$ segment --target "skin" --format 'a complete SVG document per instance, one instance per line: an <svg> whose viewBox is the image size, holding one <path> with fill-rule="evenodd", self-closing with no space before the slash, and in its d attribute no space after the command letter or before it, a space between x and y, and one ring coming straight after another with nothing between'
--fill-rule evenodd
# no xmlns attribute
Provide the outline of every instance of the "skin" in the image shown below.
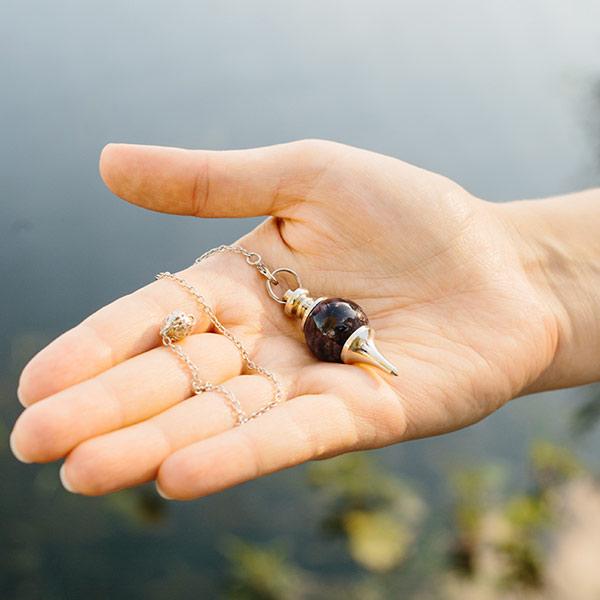
<svg viewBox="0 0 600 600"><path fill-rule="evenodd" d="M178 273L200 290L226 327L241 339L255 361L277 373L285 387L287 402L239 428L218 393L192 394L188 372L160 342L158 331L165 315L179 308L198 317L194 334L181 342L207 380L228 385L248 413L264 405L272 397L269 381L245 369L234 345L214 330L188 294L171 281L157 281L110 304L55 340L30 361L22 373L18 394L25 409L15 425L10 442L16 456L27 463L66 459L60 475L67 490L88 495L102 494L155 479L161 495L176 499L193 499L302 462L448 432L473 424L521 394L586 383L600 379L600 290L600 192L596 190L548 200L494 204L478 199L450 180L389 157L330 142L310 140L256 149L220 152L113 144L103 150L99 168L106 184L117 196L148 209L205 218L270 216L237 243L261 254L267 265L295 268L313 296L342 296L361 304L377 334L378 348L399 368L397 378L373 367L318 362L307 350L297 321L288 317L265 293L264 280L237 255L222 254Z"/></svg>

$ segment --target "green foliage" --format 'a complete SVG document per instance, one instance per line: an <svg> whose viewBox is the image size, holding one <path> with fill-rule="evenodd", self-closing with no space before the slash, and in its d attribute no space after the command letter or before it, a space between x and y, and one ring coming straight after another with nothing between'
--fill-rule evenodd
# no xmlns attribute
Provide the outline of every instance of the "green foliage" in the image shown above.
<svg viewBox="0 0 600 600"><path fill-rule="evenodd" d="M342 537L346 542L350 554L356 563L365 569L375 572L387 572L399 566L406 557L424 512L424 504L411 486L397 476L383 470L371 455L354 453L311 465L309 472L309 481L328 499L329 507L323 522L326 530L335 536Z"/></svg>
<svg viewBox="0 0 600 600"><path fill-rule="evenodd" d="M523 543L523 540L512 540L498 546L498 552L506 558L504 573L500 576L498 584L499 589L507 589L513 591L518 591L522 589L538 589L542 587L543 581L542 575L543 571L543 560L542 555L538 547L533 544Z"/></svg>
<svg viewBox="0 0 600 600"><path fill-rule="evenodd" d="M410 529L391 512L383 511L357 511L348 512L344 517L344 529L348 539L350 553L354 560L363 567L372 571L381 572L387 571L398 565L403 559L413 538Z"/></svg>
<svg viewBox="0 0 600 600"><path fill-rule="evenodd" d="M552 488L562 484L583 472L583 468L581 464L574 454L564 447L555 445L546 441L536 441L532 446L530 454L530 459L534 480L540 492L544 493Z"/></svg>
<svg viewBox="0 0 600 600"><path fill-rule="evenodd" d="M542 526L549 522L550 514L546 503L543 498L536 494L523 494L510 498L507 502L504 508L504 514L508 521L513 527L515 531L523 535L521 537L527 537L535 532L537 528Z"/></svg>
<svg viewBox="0 0 600 600"><path fill-rule="evenodd" d="M458 526L463 533L473 535L477 532L484 511L496 501L499 493L507 478L507 474L504 466L491 464L481 467L464 468L454 473L451 477L451 483L457 500L455 513Z"/></svg>
<svg viewBox="0 0 600 600"><path fill-rule="evenodd" d="M322 521L329 536L344 541L350 557L361 570L341 584L326 576L308 574L293 564L282 545L259 546L231 539L226 554L231 566L228 590L231 597L252 600L273 600L295 598L341 597L380 600L396 593L406 580L405 566L413 548L418 547L425 510L422 500L405 480L383 468L371 454L352 454L312 464L308 471L309 481L324 501L325 509ZM427 566L429 578L419 581L415 589L425 597L461 598L469 594L478 598L483 589L488 598L518 597L544 593L547 536L555 525L557 493L573 478L582 476L585 471L575 456L568 450L545 441L539 441L531 446L529 463L530 484L516 493L508 493L508 472L505 467L493 464L462 468L451 477L455 498L455 538L448 544L450 561L437 567ZM426 542L442 537L438 528Z"/></svg>
<svg viewBox="0 0 600 600"><path fill-rule="evenodd" d="M456 539L450 555L451 564L462 576L475 580L482 576L482 571L493 565L492 572L483 574L489 582L493 580L495 589L518 593L525 589L539 589L543 586L544 550L544 537L552 526L554 513L553 492L572 478L583 474L583 469L577 458L566 448L557 446L546 441L537 441L530 449L530 470L532 481L530 489L502 498L500 493L501 471L487 467L463 470L454 476L456 503Z"/></svg>
<svg viewBox="0 0 600 600"><path fill-rule="evenodd" d="M507 541L499 546L499 551L504 555L507 565L504 582L508 587L521 587L538 588L542 586L543 580L544 550L542 540L546 532L552 525L554 511L551 492L571 479L583 473L583 469L578 459L566 448L558 446L546 441L539 440L532 445L530 452L530 463L534 485L531 492L516 496L508 500L504 509L504 513L511 528L511 536Z"/></svg>
<svg viewBox="0 0 600 600"><path fill-rule="evenodd" d="M292 600L303 597L303 591L307 586L307 576L288 558L285 546L279 542L266 546L246 542L233 536L226 539L223 545L223 551L229 562L230 570L228 581L228 596L237 600Z"/></svg>
<svg viewBox="0 0 600 600"><path fill-rule="evenodd" d="M482 522L488 510L497 503L498 497L507 477L506 471L501 465L491 465L463 468L453 473L450 477L450 482L456 499L454 510L456 537L449 551L449 561L451 569L464 576L471 576L475 568L474 559L474 554L481 535Z"/></svg>
<svg viewBox="0 0 600 600"><path fill-rule="evenodd" d="M334 500L343 500L346 504L366 508L395 502L406 488L403 481L382 469L372 456L362 453L352 453L332 459L311 464L308 471L308 479L310 484Z"/></svg>

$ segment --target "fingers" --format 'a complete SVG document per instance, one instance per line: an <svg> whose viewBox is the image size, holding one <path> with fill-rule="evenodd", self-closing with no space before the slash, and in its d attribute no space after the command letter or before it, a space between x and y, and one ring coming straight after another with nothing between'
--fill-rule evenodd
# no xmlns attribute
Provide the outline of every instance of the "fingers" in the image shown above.
<svg viewBox="0 0 600 600"><path fill-rule="evenodd" d="M189 372L174 353L161 346L123 362L96 377L70 387L28 408L18 419L11 437L11 444L16 455L26 462L46 462L62 457L78 444L88 439L146 419L189 397L192 392ZM240 354L233 344L221 334L205 333L191 336L179 343L197 365L200 378L218 383L239 374L242 368Z"/></svg>
<svg viewBox="0 0 600 600"><path fill-rule="evenodd" d="M346 451L358 449L362 435L360 423L353 417L340 397L332 394L299 395L253 421L202 441L190 445L174 453L164 461L158 472L157 485L161 494L172 499L190 499L210 494L257 477L299 464L308 460L330 456Z"/></svg>
<svg viewBox="0 0 600 600"><path fill-rule="evenodd" d="M160 344L159 331L162 322L167 314L176 309L194 314L196 318L195 332L205 331L211 326L205 314L200 311L190 295L173 282L161 280L153 283L104 307L86 319L79 325L60 336L33 358L24 369L20 379L18 393L19 399L24 407L96 375L129 358ZM181 274L195 285L214 308L217 304L219 286L215 282L214 275L197 266L186 270Z"/></svg>
<svg viewBox="0 0 600 600"><path fill-rule="evenodd" d="M206 217L244 217L268 215L286 216L288 209L306 195L318 174L323 170L336 144L319 141L304 141L247 150L222 151L188 150L174 148L120 144L110 144L101 152L100 171L106 184L115 194L132 203L155 211Z"/></svg>
<svg viewBox="0 0 600 600"><path fill-rule="evenodd" d="M159 466L169 454L183 447L234 427L236 420L223 395L217 392L208 392L198 396L194 396L151 418L138 424L91 439L78 446L68 457L62 469L61 478L70 491L91 495L102 494L148 481L155 477ZM245 411L249 414L265 405L272 397L273 391L271 383L265 378L257 375L241 375L225 382L227 389L234 393Z"/></svg>
<svg viewBox="0 0 600 600"><path fill-rule="evenodd" d="M178 499L189 499L210 494L255 478L314 459L318 459L367 447L377 447L401 440L406 431L406 419L395 392L382 377L369 368L362 369L354 366L325 363L317 363L304 368L298 375L293 388L299 395L253 421L209 438L191 444L175 452L165 459L158 471L157 486L163 496Z"/></svg>

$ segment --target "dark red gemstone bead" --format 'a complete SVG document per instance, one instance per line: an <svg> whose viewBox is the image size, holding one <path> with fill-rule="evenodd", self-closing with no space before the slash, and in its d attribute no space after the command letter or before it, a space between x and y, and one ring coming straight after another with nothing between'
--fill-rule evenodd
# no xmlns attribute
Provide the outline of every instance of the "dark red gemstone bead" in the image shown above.
<svg viewBox="0 0 600 600"><path fill-rule="evenodd" d="M312 308L304 324L304 335L309 348L318 359L331 362L342 362L341 354L344 344L353 332L362 326L368 324L368 319L361 307L352 301L339 298L328 298L321 301Z"/></svg>

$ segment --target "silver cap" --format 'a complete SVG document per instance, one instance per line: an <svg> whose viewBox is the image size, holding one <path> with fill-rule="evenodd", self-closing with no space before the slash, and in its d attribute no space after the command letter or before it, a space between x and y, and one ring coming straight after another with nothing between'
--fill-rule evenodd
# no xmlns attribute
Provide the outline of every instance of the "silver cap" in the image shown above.
<svg viewBox="0 0 600 600"><path fill-rule="evenodd" d="M341 356L343 362L348 364L358 362L370 364L379 368L393 375L397 376L398 372L397 368L381 354L375 345L374 340L374 330L367 325L363 325L353 332L345 343L342 349Z"/></svg>

